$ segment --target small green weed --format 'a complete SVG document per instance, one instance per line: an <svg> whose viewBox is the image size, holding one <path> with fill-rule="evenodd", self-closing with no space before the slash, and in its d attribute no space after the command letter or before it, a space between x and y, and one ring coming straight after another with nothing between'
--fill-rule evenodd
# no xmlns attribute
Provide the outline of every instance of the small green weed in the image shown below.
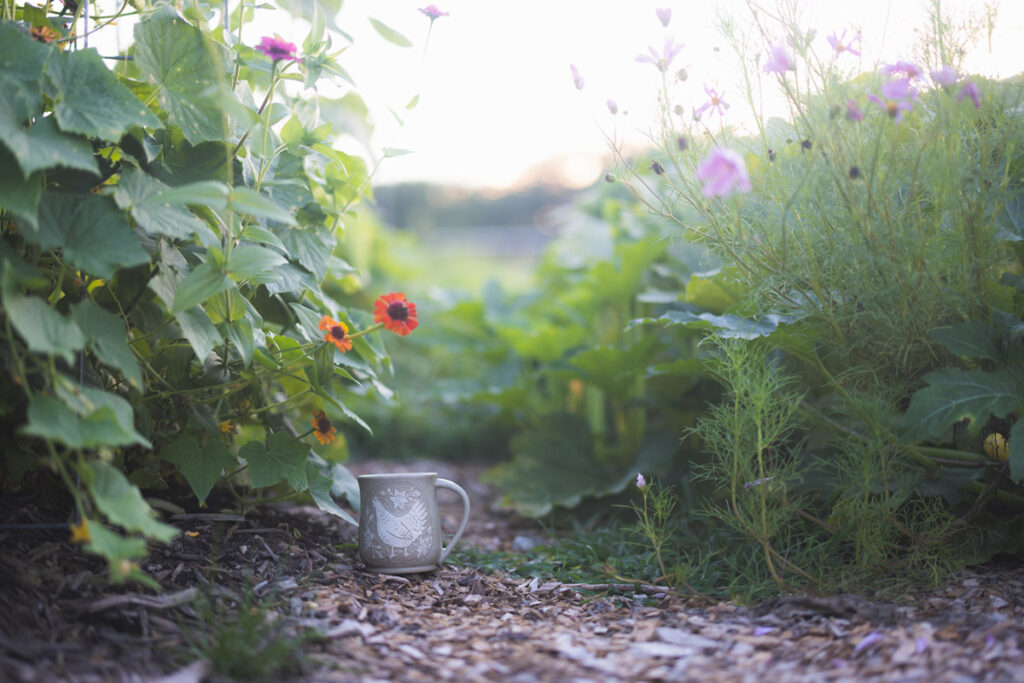
<svg viewBox="0 0 1024 683"><path fill-rule="evenodd" d="M198 623L195 627L182 629L195 653L211 662L214 673L232 680L249 681L270 681L281 680L302 671L305 660L303 646L315 636L310 632L288 635L285 620L269 607L258 603L252 590L247 589L240 602L231 605L221 601L206 600L197 606L196 613Z"/></svg>

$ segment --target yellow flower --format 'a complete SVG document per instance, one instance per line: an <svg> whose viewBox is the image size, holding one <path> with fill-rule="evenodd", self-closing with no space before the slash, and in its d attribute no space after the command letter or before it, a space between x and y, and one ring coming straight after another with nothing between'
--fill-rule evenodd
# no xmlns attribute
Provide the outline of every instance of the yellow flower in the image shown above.
<svg viewBox="0 0 1024 683"><path fill-rule="evenodd" d="M79 524L70 524L71 536L70 542L74 543L85 543L91 541L91 536L89 530L88 520L84 516Z"/></svg>
<svg viewBox="0 0 1024 683"><path fill-rule="evenodd" d="M217 425L221 433L230 433L234 431L234 426L230 420L223 420Z"/></svg>

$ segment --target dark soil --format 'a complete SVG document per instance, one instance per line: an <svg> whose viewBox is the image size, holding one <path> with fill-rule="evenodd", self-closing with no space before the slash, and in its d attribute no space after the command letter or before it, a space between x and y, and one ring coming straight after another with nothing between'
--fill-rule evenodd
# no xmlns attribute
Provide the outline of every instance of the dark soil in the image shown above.
<svg viewBox="0 0 1024 683"><path fill-rule="evenodd" d="M185 532L168 546L154 548L142 567L162 585L160 594L137 586L109 586L104 563L69 543L67 530L0 530L0 681L193 681L225 679L201 653L211 651L212 631L239 660L235 671L247 679L318 681L487 681L758 680L1024 681L1024 567L995 563L955 574L944 589L924 592L905 604L878 603L859 596L777 598L752 608L640 586L594 587L551 582L451 565L433 573L391 577L366 572L357 559L354 528L313 508L268 506L248 516L200 514L167 518ZM542 537L540 527L494 509L495 494L477 480L482 468L475 465L363 463L350 467L356 473L415 469L436 471L468 488L474 507L464 541L478 548L515 551L516 539ZM37 500L5 502L1 524L62 521ZM446 528L454 525L460 510L453 502L442 507ZM306 633L305 642L276 653L272 645Z"/></svg>

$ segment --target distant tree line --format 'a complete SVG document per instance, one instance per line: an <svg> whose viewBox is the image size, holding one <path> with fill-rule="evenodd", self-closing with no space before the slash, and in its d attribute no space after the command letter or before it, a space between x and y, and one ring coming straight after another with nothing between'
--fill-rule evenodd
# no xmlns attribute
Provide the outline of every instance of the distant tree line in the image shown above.
<svg viewBox="0 0 1024 683"><path fill-rule="evenodd" d="M404 183L375 188L376 210L381 220L397 228L421 231L437 227L456 227L516 225L533 224L536 216L541 210L568 202L575 191L561 187L545 185L536 185L521 189L504 192L488 191L472 191L461 188L424 183Z"/></svg>

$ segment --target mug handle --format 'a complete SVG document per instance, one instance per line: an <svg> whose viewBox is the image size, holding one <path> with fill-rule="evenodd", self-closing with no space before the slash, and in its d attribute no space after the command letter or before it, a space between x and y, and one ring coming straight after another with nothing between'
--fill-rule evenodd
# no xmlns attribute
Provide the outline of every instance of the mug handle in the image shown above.
<svg viewBox="0 0 1024 683"><path fill-rule="evenodd" d="M436 482L435 488L446 488L454 491L459 495L462 500L464 509L462 518L459 527L450 540L447 546L443 546L438 561L438 565L442 564L449 553L458 541L466 528L468 521L470 509L470 502L467 494L464 489L450 480L439 478Z"/></svg>

